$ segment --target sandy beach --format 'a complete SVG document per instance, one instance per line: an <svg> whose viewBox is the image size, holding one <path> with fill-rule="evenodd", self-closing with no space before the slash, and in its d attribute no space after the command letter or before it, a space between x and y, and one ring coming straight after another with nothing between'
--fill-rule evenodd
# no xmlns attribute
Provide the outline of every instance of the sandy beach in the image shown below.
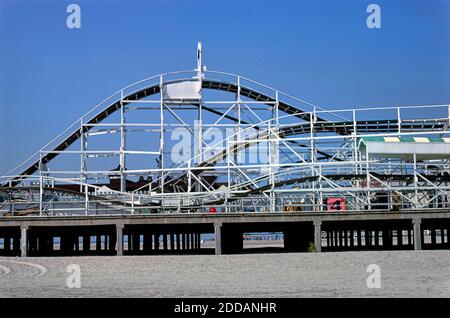
<svg viewBox="0 0 450 318"><path fill-rule="evenodd" d="M450 297L450 251L378 251L374 252L265 254L175 256L84 257L34 258L0 258L0 297L7 297L360 297ZM381 288L367 288L367 268L371 263L380 267ZM81 271L81 288L68 288L66 282L71 274L66 271L70 264L78 265Z"/></svg>

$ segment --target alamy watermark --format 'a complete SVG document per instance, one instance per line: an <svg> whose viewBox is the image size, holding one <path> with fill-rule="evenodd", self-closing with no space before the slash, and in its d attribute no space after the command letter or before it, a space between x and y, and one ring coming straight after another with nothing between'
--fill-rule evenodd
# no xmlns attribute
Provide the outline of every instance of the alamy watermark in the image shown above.
<svg viewBox="0 0 450 318"><path fill-rule="evenodd" d="M192 160L192 164L198 164L213 157L221 152L225 151L231 156L234 163L239 164L254 164L271 162L277 163L279 159L279 145L278 136L273 128L269 134L267 129L256 130L258 129L248 128L237 131L235 127L230 127L223 129L217 127L203 128L195 121L193 130L185 127L178 127L171 132L170 139L173 144L170 151L172 163L182 164ZM235 156L232 155L235 151Z"/></svg>
<svg viewBox="0 0 450 318"><path fill-rule="evenodd" d="M367 277L366 282L367 288L372 288L370 289L377 288L381 288L381 270L379 265L375 264L371 264L367 267L366 272L371 274Z"/></svg>
<svg viewBox="0 0 450 318"><path fill-rule="evenodd" d="M380 29L381 27L381 7L377 4L371 4L367 6L366 12L371 14L367 17L366 24L369 29Z"/></svg>
<svg viewBox="0 0 450 318"><path fill-rule="evenodd" d="M67 28L72 29L80 29L81 27L81 9L79 5L77 4L69 4L66 9L66 12L70 14L66 17L66 24Z"/></svg>
<svg viewBox="0 0 450 318"><path fill-rule="evenodd" d="M66 286L70 289L76 288L77 289L81 288L81 269L79 265L75 264L71 264L67 266L66 272L70 274L66 280Z"/></svg>

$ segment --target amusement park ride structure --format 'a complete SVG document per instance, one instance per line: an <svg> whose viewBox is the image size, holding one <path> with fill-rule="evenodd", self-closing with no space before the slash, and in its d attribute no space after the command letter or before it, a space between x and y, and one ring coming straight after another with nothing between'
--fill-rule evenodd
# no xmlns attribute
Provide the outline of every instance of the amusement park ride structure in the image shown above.
<svg viewBox="0 0 450 318"><path fill-rule="evenodd" d="M450 135L448 129L450 114L450 105L435 105L327 110L242 76L207 70L202 63L202 48L200 42L197 51L197 66L195 70L166 73L141 80L118 91L101 102L19 166L0 179L0 216L42 215L46 216L167 213L288 212L403 210L448 208L450 152Z"/></svg>

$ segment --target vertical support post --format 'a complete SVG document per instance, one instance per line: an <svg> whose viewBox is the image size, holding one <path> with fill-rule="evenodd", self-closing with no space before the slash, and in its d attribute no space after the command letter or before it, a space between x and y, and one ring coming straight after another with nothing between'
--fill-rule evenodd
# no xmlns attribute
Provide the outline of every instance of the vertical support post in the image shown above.
<svg viewBox="0 0 450 318"><path fill-rule="evenodd" d="M228 153L226 157L227 167L227 189L230 189L232 184L231 175L231 160L230 153ZM231 212L230 209L230 207L228 205L228 198L230 194L229 191L227 191L224 199L225 212ZM233 143L233 148L238 145L237 144L237 143ZM229 142L231 142L232 143L231 139Z"/></svg>
<svg viewBox="0 0 450 318"><path fill-rule="evenodd" d="M167 240L167 235L165 232L163 235L163 250L166 251L167 251L168 247Z"/></svg>
<svg viewBox="0 0 450 318"><path fill-rule="evenodd" d="M435 228L431 228L430 232L431 236L431 245L433 249L435 248L437 243L436 236L436 230Z"/></svg>
<svg viewBox="0 0 450 318"><path fill-rule="evenodd" d="M417 160L416 153L414 153L413 156L413 164L414 182L414 189L415 197L413 201L416 209L421 207L419 203L418 192L418 185L417 166Z"/></svg>
<svg viewBox="0 0 450 318"><path fill-rule="evenodd" d="M215 242L215 254L217 255L221 255L222 253L222 223L214 223Z"/></svg>
<svg viewBox="0 0 450 318"><path fill-rule="evenodd" d="M132 242L132 236L134 236L130 233L128 233L127 238L127 250L129 255L133 249Z"/></svg>
<svg viewBox="0 0 450 318"><path fill-rule="evenodd" d="M133 253L138 254L140 253L140 234L138 233L134 233L132 236L132 245Z"/></svg>
<svg viewBox="0 0 450 318"><path fill-rule="evenodd" d="M202 103L201 88L200 91L200 97L198 101L198 109L197 116L196 127L194 127L194 151L195 157L197 161L195 162L199 163L203 161L203 136L202 113ZM199 41L197 52L197 79L199 82L199 87L202 87L203 70L202 61L202 45ZM195 188L195 192L200 192L202 185L198 181L194 183ZM202 178L201 173L197 176L201 180Z"/></svg>
<svg viewBox="0 0 450 318"><path fill-rule="evenodd" d="M144 233L143 244L143 248L144 252L147 252L151 251L152 247L152 235L148 233Z"/></svg>
<svg viewBox="0 0 450 318"><path fill-rule="evenodd" d="M195 136L194 135L195 141L194 140L195 147L195 155L199 162L203 161L202 155L203 151L203 142L202 119L202 102L201 89L200 92L200 97L198 106L197 123L197 128ZM202 86L202 80L204 76L203 72L202 57L202 45L199 41L197 49L197 79L199 82L200 89ZM197 186L201 186L201 185L197 183Z"/></svg>
<svg viewBox="0 0 450 318"><path fill-rule="evenodd" d="M322 182L322 165L319 165L319 177L318 181L319 191L319 203L318 210L322 212L324 208L323 199Z"/></svg>
<svg viewBox="0 0 450 318"><path fill-rule="evenodd" d="M120 91L121 96L120 103L120 153L119 151L120 159L120 191L122 192L126 192L126 176L124 171L126 170L126 140L125 117L125 110L123 100L124 96L123 95L123 90Z"/></svg>
<svg viewBox="0 0 450 318"><path fill-rule="evenodd" d="M384 249L391 246L390 237L389 232L391 231L386 227L384 227L382 231L382 244Z"/></svg>
<svg viewBox="0 0 450 318"><path fill-rule="evenodd" d="M234 104L235 116L236 118L234 130L235 136L229 142L226 146L232 145L232 151L231 153L233 156L234 165L239 165L243 163L241 152L237 151L239 144L241 141L241 80L240 76L237 76L237 91L235 95L235 106ZM227 155L227 179L228 185L227 189L230 189L231 185L235 185L240 183L239 176L238 172L232 174L231 169L231 155ZM230 195L229 190L225 194L225 198L224 204L226 212L231 212L228 206L228 199Z"/></svg>
<svg viewBox="0 0 450 318"><path fill-rule="evenodd" d="M99 253L97 252L101 251L101 236L102 235L98 234L96 236L96 252Z"/></svg>
<svg viewBox="0 0 450 318"><path fill-rule="evenodd" d="M165 193L164 192L164 188L165 184L164 179L165 178L164 173L164 118L164 94L163 89L164 91L163 82L163 75L161 75L160 78L160 135L159 150L160 158L159 163L159 167L161 170L160 182L160 186L161 194ZM161 212L163 212L163 199L161 199Z"/></svg>
<svg viewBox="0 0 450 318"><path fill-rule="evenodd" d="M276 180L275 173L277 172L279 163L279 143L278 139L279 127L279 94L276 90L275 106L274 104L272 114L272 119L269 123L268 132L268 136L269 140L276 139L275 141L269 141L269 160L270 182L271 186L270 197L270 211L275 213L276 203L275 186Z"/></svg>
<svg viewBox="0 0 450 318"><path fill-rule="evenodd" d="M190 195L192 186L191 164L191 160L188 160L188 173L187 171L188 177L188 190L187 188L188 196L188 204L191 205L191 199Z"/></svg>
<svg viewBox="0 0 450 318"><path fill-rule="evenodd" d="M310 154L311 172L311 176L315 176L317 175L316 168L316 150L315 131L314 126L316 122L316 108L314 105L313 110L314 111L309 113L310 117ZM312 210L315 211L319 211L322 204L322 202L319 203L319 207L317 204L317 184L321 182L319 178L319 181L313 181L312 184L313 189L312 194L312 205L313 203Z"/></svg>
<svg viewBox="0 0 450 318"><path fill-rule="evenodd" d="M22 225L21 228L20 248L21 253L21 257L27 257L28 255L28 240L27 236L28 232L28 226L24 225Z"/></svg>
<svg viewBox="0 0 450 318"><path fill-rule="evenodd" d="M160 234L158 233L156 233L154 239L155 244L154 242L155 251L158 251L160 246Z"/></svg>
<svg viewBox="0 0 450 318"><path fill-rule="evenodd" d="M43 179L42 172L43 166L42 157L42 153L40 152L39 171L39 215L42 216L43 210Z"/></svg>
<svg viewBox="0 0 450 318"><path fill-rule="evenodd" d="M88 186L89 185L85 184L85 215L88 215L89 213L89 201L88 190Z"/></svg>
<svg viewBox="0 0 450 318"><path fill-rule="evenodd" d="M358 160L358 156L357 137L357 130L356 115L356 111L354 110L352 110L353 130L352 134L353 146L353 159L355 166L354 174L358 174L358 168L357 164Z"/></svg>
<svg viewBox="0 0 450 318"><path fill-rule="evenodd" d="M124 224L119 223L117 224L116 225L116 246L117 256L123 256L123 232Z"/></svg>
<svg viewBox="0 0 450 318"><path fill-rule="evenodd" d="M11 249L11 238L12 237L8 236L4 238L4 250L9 252Z"/></svg>
<svg viewBox="0 0 450 318"><path fill-rule="evenodd" d="M90 250L90 243L91 245L90 238L91 238L90 235L83 235L83 254L85 255L89 254Z"/></svg>
<svg viewBox="0 0 450 318"><path fill-rule="evenodd" d="M322 251L321 246L322 248L321 227L322 222L320 220L316 220L315 222L314 220L314 240L315 248L316 252L320 252Z"/></svg>
<svg viewBox="0 0 450 318"><path fill-rule="evenodd" d="M367 196L368 210L371 210L371 205L370 190L371 184L370 186L371 181L370 179L369 160L369 156L368 151L366 146L366 178Z"/></svg>
<svg viewBox="0 0 450 318"><path fill-rule="evenodd" d="M87 138L87 133L84 132L84 125L83 118L81 118L80 121L80 148L81 152L80 159L80 192L83 192L83 187L82 183L85 183L87 178L86 174L87 168L87 153L86 155L88 139Z"/></svg>
<svg viewBox="0 0 450 318"><path fill-rule="evenodd" d="M376 229L374 235L375 242L375 246L378 247L379 245L379 231L380 230Z"/></svg>
<svg viewBox="0 0 450 318"><path fill-rule="evenodd" d="M422 240L421 223L421 219L417 218L412 220L413 224L414 240L414 249L417 250L421 250L422 248Z"/></svg>
<svg viewBox="0 0 450 318"><path fill-rule="evenodd" d="M179 234L176 234L176 247L178 251L181 249L181 245L180 247L181 241L181 234L177 233Z"/></svg>
<svg viewBox="0 0 450 318"><path fill-rule="evenodd" d="M172 252L175 248L175 245L174 236L176 236L172 233L170 233L170 248Z"/></svg>

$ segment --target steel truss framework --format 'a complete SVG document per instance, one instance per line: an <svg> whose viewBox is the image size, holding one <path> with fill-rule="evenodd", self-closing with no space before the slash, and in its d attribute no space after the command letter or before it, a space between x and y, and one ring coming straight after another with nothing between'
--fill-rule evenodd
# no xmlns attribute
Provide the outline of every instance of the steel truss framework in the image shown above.
<svg viewBox="0 0 450 318"><path fill-rule="evenodd" d="M120 90L101 102L18 167L0 179L0 215L52 215L79 214L83 215L143 213L250 212L324 211L330 209L330 199L345 199L345 209L355 211L385 209L397 210L448 207L449 181L449 153L429 159L411 154L403 156L372 156L360 142L367 137L449 137L450 105L326 110L272 88L238 75L205 70L200 60L195 70L167 73L145 79ZM181 135L189 140L181 163L174 160L174 149L179 149L179 139ZM198 87L198 97L191 91L175 98L168 93L183 84L185 89ZM63 157L71 157L70 164L56 164Z"/></svg>

